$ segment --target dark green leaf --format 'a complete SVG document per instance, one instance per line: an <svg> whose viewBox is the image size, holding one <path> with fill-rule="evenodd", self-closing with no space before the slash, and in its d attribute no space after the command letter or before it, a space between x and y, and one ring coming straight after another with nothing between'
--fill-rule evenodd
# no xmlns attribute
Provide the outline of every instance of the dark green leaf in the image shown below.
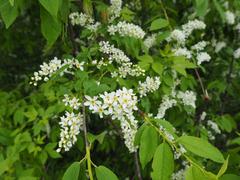
<svg viewBox="0 0 240 180"><path fill-rule="evenodd" d="M167 20L160 18L155 20L151 23L150 30L150 31L157 30L168 26L169 24L169 22Z"/></svg>

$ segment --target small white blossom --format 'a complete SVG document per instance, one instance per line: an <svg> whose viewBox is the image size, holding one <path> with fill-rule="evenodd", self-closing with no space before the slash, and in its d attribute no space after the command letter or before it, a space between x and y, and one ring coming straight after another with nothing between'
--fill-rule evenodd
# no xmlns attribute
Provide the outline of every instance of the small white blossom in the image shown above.
<svg viewBox="0 0 240 180"><path fill-rule="evenodd" d="M148 76L147 77L145 81L146 82L140 82L139 80L139 84L138 91L140 95L140 97L146 96L147 94L147 93L156 91L156 89L157 91L159 87L161 82L160 83L160 78L158 77L153 78Z"/></svg>
<svg viewBox="0 0 240 180"><path fill-rule="evenodd" d="M233 13L230 11L226 11L225 13L226 23L230 25L233 25L235 22L235 17L234 13Z"/></svg>
<svg viewBox="0 0 240 180"><path fill-rule="evenodd" d="M201 62L209 62L211 59L210 55L208 53L204 52L199 52L201 53L198 53L196 58L197 60L197 64L200 65L203 63Z"/></svg>
<svg viewBox="0 0 240 180"><path fill-rule="evenodd" d="M184 105L191 106L194 108L196 108L195 102L196 100L196 94L192 91L184 91L186 92L179 91L177 95L177 99L178 97L182 102Z"/></svg>
<svg viewBox="0 0 240 180"><path fill-rule="evenodd" d="M203 111L200 117L200 121L201 121L205 120L206 116L207 115L205 111Z"/></svg>
<svg viewBox="0 0 240 180"><path fill-rule="evenodd" d="M63 101L65 105L65 106L69 106L74 109L76 110L79 109L80 105L81 105L79 101L80 100L75 97L71 98L70 99L69 95L65 94L64 97Z"/></svg>
<svg viewBox="0 0 240 180"><path fill-rule="evenodd" d="M216 134L220 134L221 132L221 131L216 123L210 120L209 121L208 119L207 124Z"/></svg>
<svg viewBox="0 0 240 180"><path fill-rule="evenodd" d="M128 23L124 21L120 22L116 25L109 25L108 28L108 33L109 31L110 35L114 35L118 32L120 35L121 36L126 36L133 37L139 39L143 39L145 35L145 33L140 26L130 23Z"/></svg>

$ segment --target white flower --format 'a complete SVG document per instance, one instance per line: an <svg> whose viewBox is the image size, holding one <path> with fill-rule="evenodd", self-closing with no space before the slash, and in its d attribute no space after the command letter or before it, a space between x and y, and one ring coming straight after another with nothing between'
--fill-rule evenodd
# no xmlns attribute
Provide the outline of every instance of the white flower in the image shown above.
<svg viewBox="0 0 240 180"><path fill-rule="evenodd" d="M143 75L145 71L142 69L137 65L133 65L130 61L129 57L126 56L122 50L116 48L112 45L110 45L108 41L102 41L99 43L100 49L99 47L100 52L104 53L108 55L109 55L109 60L110 62L115 61L118 65L119 63L120 67L118 67L118 72L120 77L125 78L126 78L127 75L135 76L139 76ZM117 73L115 71L113 75Z"/></svg>
<svg viewBox="0 0 240 180"><path fill-rule="evenodd" d="M201 53L198 53L196 58L197 60L197 64L199 65L203 62L209 62L211 58L208 53L204 52L199 52Z"/></svg>
<svg viewBox="0 0 240 180"><path fill-rule="evenodd" d="M177 56L184 56L188 59L191 59L192 57L192 55L191 50L190 52L187 48L183 47L185 48L180 48L172 50L174 51L174 55Z"/></svg>
<svg viewBox="0 0 240 180"><path fill-rule="evenodd" d="M83 13L74 12L70 14L69 17L71 21L71 24L74 25L79 25L88 29L93 32L97 31L97 30L100 25L100 23L98 22L95 23L93 19L88 15Z"/></svg>
<svg viewBox="0 0 240 180"><path fill-rule="evenodd" d="M32 81L29 83L36 86L38 81L45 80L43 81L48 81L51 76L57 71L65 66L67 66L64 70L60 75L63 75L64 73L68 73L72 74L72 72L68 70L75 68L74 67L81 70L84 70L83 66L84 64L84 62L82 62L80 63L77 59L71 58L73 59L67 59L61 60L55 57L53 58L55 59L50 60L49 64L44 62L41 66L40 64L40 69L38 72L34 72L34 76L32 77L31 78Z"/></svg>
<svg viewBox="0 0 240 180"><path fill-rule="evenodd" d="M120 16L121 11L122 7L122 0L110 0L111 6L109 8L109 15L110 19L109 17L110 22L111 22L115 19Z"/></svg>
<svg viewBox="0 0 240 180"><path fill-rule="evenodd" d="M147 94L147 93L156 91L156 89L157 91L159 87L161 82L160 83L160 78L158 77L153 78L148 76L147 76L146 80L143 83L139 81L139 84L138 91L140 95L140 97L146 96Z"/></svg>
<svg viewBox="0 0 240 180"><path fill-rule="evenodd" d="M215 46L215 52L217 53L221 51L222 49L222 48L226 47L226 43L222 41L221 42L217 42Z"/></svg>
<svg viewBox="0 0 240 180"><path fill-rule="evenodd" d="M239 59L240 57L240 48L239 48L235 50L233 54L233 55L235 59Z"/></svg>
<svg viewBox="0 0 240 180"><path fill-rule="evenodd" d="M144 45L145 45L147 49L149 49L156 44L156 34L153 34L149 36L144 40Z"/></svg>
<svg viewBox="0 0 240 180"><path fill-rule="evenodd" d="M186 38L185 33L183 31L176 29L173 31L172 32L170 36L170 39L175 41L180 44L185 44Z"/></svg>
<svg viewBox="0 0 240 180"><path fill-rule="evenodd" d="M109 25L108 27L108 31L110 34L111 35L115 35L117 31L120 35L121 36L126 36L133 37L139 39L143 39L145 35L145 33L141 28L141 27L131 23L128 23L124 21L120 22L116 25Z"/></svg>
<svg viewBox="0 0 240 180"><path fill-rule="evenodd" d="M71 147L75 144L77 140L77 136L80 132L80 129L82 129L83 122L83 118L81 114L76 114L67 112L64 114L66 115L61 117L61 121L59 123L61 127L60 138L61 138L58 144L58 147L57 152L59 152L63 149L65 151L69 151Z"/></svg>
<svg viewBox="0 0 240 180"><path fill-rule="evenodd" d="M186 37L186 38L195 30L199 30L204 29L206 28L206 24L202 21L195 19L196 20L189 21L186 24L182 25L182 29Z"/></svg>
<svg viewBox="0 0 240 180"><path fill-rule="evenodd" d="M225 13L226 23L230 25L233 25L235 22L235 17L234 13L233 13L230 11L226 11Z"/></svg>
<svg viewBox="0 0 240 180"><path fill-rule="evenodd" d="M63 101L65 104L65 106L69 106L74 109L76 110L79 109L79 108L81 104L79 103L79 99L78 99L75 97L74 96L71 100L69 97L69 95L65 94L64 97Z"/></svg>
<svg viewBox="0 0 240 180"><path fill-rule="evenodd" d="M132 89L129 89L123 88L113 92L104 92L104 94L100 94L100 95L93 98L86 96L87 101L86 101L84 105L89 106L89 110L93 110L93 113L97 113L102 119L104 115L111 116L112 119L118 119L120 122L121 127L124 137L125 143L131 153L135 151L137 147L134 146L134 138L137 131L137 122L133 114L138 109L136 105L137 103L137 98Z"/></svg>
<svg viewBox="0 0 240 180"><path fill-rule="evenodd" d="M209 121L208 119L207 124L216 134L221 134L221 131L216 123L210 120Z"/></svg>
<svg viewBox="0 0 240 180"><path fill-rule="evenodd" d="M156 117L156 118L160 119L164 118L166 111L170 108L176 105L177 101L173 99L169 99L171 98L165 95L162 100L162 102L159 107L158 109L158 113Z"/></svg>
<svg viewBox="0 0 240 180"><path fill-rule="evenodd" d="M204 50L204 49L207 45L207 42L205 41L201 41L199 42L190 48L193 50L197 51L198 52Z"/></svg>
<svg viewBox="0 0 240 180"><path fill-rule="evenodd" d="M207 115L205 111L203 111L200 117L200 121L201 121L205 120L206 116Z"/></svg>
<svg viewBox="0 0 240 180"><path fill-rule="evenodd" d="M196 108L195 102L196 100L196 94L192 91L184 91L186 92L179 91L177 95L177 99L178 97L182 102L184 105L191 106L194 108Z"/></svg>

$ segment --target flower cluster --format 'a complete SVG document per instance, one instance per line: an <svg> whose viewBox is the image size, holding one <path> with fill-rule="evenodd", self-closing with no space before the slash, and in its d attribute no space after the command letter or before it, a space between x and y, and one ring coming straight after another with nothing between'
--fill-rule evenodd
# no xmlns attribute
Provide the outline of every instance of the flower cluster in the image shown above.
<svg viewBox="0 0 240 180"><path fill-rule="evenodd" d="M172 174L171 179L172 180L185 180L185 176L186 170L187 170L189 166L187 162L186 161L182 161L182 164L183 168L182 168L176 172Z"/></svg>
<svg viewBox="0 0 240 180"><path fill-rule="evenodd" d="M71 21L71 24L74 25L79 25L83 27L85 27L89 30L93 32L97 31L97 30L100 25L100 23L98 22L94 22L94 21L89 15L82 13L74 12L70 14L69 17Z"/></svg>
<svg viewBox="0 0 240 180"><path fill-rule="evenodd" d="M58 144L58 147L57 152L59 152L63 149L65 151L69 151L72 146L76 143L77 139L77 135L79 134L83 124L83 118L81 114L80 113L78 114L66 112L65 114L66 115L61 117L61 121L59 123L61 127L60 138L61 138Z"/></svg>
<svg viewBox="0 0 240 180"><path fill-rule="evenodd" d="M37 86L37 82L42 80L47 81L48 81L51 76L57 71L65 66L67 66L60 75L62 75L65 73L72 73L68 71L70 70L69 69L75 68L74 67L78 69L83 70L84 61L80 63L77 59L67 59L61 60L55 57L54 59L50 60L49 64L44 62L41 66L40 64L40 70L36 72L34 72L34 76L30 78L32 79L31 80L30 84L32 84L35 86Z"/></svg>
<svg viewBox="0 0 240 180"><path fill-rule="evenodd" d="M124 21L122 21L115 25L109 25L108 28L108 33L109 31L110 35L114 35L118 32L120 35L121 36L126 36L133 37L139 39L143 39L145 35L145 33L142 29L142 28L138 26L131 23L128 23Z"/></svg>
<svg viewBox="0 0 240 180"><path fill-rule="evenodd" d="M94 97L86 96L86 101L84 105L89 107L89 111L90 110L94 113L98 113L101 118L103 118L103 115L111 116L112 120L117 119L120 121L121 127L124 137L125 143L128 148L130 152L134 152L137 149L134 145L134 138L137 131L137 122L133 114L137 109L137 96L134 94L132 89L128 89L124 88L120 89L115 92L105 93Z"/></svg>
<svg viewBox="0 0 240 180"><path fill-rule="evenodd" d="M235 50L233 54L233 56L235 59L239 59L240 57L240 48L239 48Z"/></svg>
<svg viewBox="0 0 240 180"><path fill-rule="evenodd" d="M216 134L221 134L221 131L216 123L210 120L209 121L208 119L207 124Z"/></svg>
<svg viewBox="0 0 240 180"><path fill-rule="evenodd" d="M140 97L146 96L147 94L147 93L156 91L156 89L157 91L160 85L161 84L160 79L159 77L153 77L155 78L147 76L145 82L140 82L139 80L139 84L138 91L140 95Z"/></svg>
<svg viewBox="0 0 240 180"><path fill-rule="evenodd" d="M209 62L211 59L210 55L208 53L204 52L199 52L201 53L198 53L196 58L197 60L197 64L199 65L203 62Z"/></svg>
<svg viewBox="0 0 240 180"><path fill-rule="evenodd" d="M119 17L121 12L122 6L122 0L110 0L111 7L110 5L108 12L109 10L109 21L111 22L115 19Z"/></svg>
<svg viewBox="0 0 240 180"><path fill-rule="evenodd" d="M72 108L73 109L78 110L79 109L81 104L80 105L79 99L75 98L77 97L70 98L68 94L65 94L64 97L63 101L66 107L67 106L68 106Z"/></svg>
<svg viewBox="0 0 240 180"><path fill-rule="evenodd" d="M173 142L174 142L175 139L173 135L168 132L164 127L160 125L159 128L160 132L161 131L165 138L167 138L168 141Z"/></svg>
<svg viewBox="0 0 240 180"><path fill-rule="evenodd" d="M156 38L157 34L153 34L149 36L144 40L144 44L147 49L149 49L156 44Z"/></svg>
<svg viewBox="0 0 240 180"><path fill-rule="evenodd" d="M226 23L230 25L233 25L235 22L235 16L233 12L232 14L232 12L228 10L228 11L225 12Z"/></svg>
<svg viewBox="0 0 240 180"><path fill-rule="evenodd" d="M186 92L179 91L177 94L177 98L179 98L182 102L184 105L191 106L194 108L196 108L195 102L196 100L196 94L192 91L184 91Z"/></svg>
<svg viewBox="0 0 240 180"><path fill-rule="evenodd" d="M226 43L222 41L218 42L215 44L215 52L217 53L221 51L222 49L222 48L226 47Z"/></svg>
<svg viewBox="0 0 240 180"><path fill-rule="evenodd" d="M184 56L188 59L191 59L192 57L192 52L185 47L181 48L182 47L172 50L174 51L174 55L177 56Z"/></svg>
<svg viewBox="0 0 240 180"><path fill-rule="evenodd" d="M143 70L137 65L133 65L130 61L129 57L126 56L122 50L116 48L112 45L110 45L108 41L102 41L99 43L100 49L99 47L100 52L101 52L108 55L109 57L109 63L112 63L114 60L118 65L119 63L120 67L118 67L118 73L116 72L114 72L115 76L117 76L119 72L119 76L123 78L126 78L127 75L135 76L139 76L144 75L144 70Z"/></svg>
<svg viewBox="0 0 240 180"><path fill-rule="evenodd" d="M156 118L161 119L163 119L167 110L171 108L177 104L177 101L175 99L171 99L169 96L165 95L162 100L162 102L159 107L158 109L158 113L156 117Z"/></svg>

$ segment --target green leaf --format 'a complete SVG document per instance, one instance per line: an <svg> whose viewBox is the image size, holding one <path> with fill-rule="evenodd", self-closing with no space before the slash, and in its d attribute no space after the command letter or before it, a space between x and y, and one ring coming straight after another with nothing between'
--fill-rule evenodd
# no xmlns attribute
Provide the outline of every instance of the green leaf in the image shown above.
<svg viewBox="0 0 240 180"><path fill-rule="evenodd" d="M197 16L202 17L204 17L206 15L208 7L209 2L207 1L209 0L195 0L196 4Z"/></svg>
<svg viewBox="0 0 240 180"><path fill-rule="evenodd" d="M169 22L165 19L159 18L155 20L151 23L150 30L151 31L157 30L168 26L169 24Z"/></svg>
<svg viewBox="0 0 240 180"><path fill-rule="evenodd" d="M154 155L152 166L153 171L151 174L152 179L155 180L169 180L174 170L174 161L173 154L171 149L167 143L163 143L159 145Z"/></svg>
<svg viewBox="0 0 240 180"><path fill-rule="evenodd" d="M6 26L6 28L9 28L12 23L14 22L18 15L18 11L17 6L12 6L10 3L10 1L4 0L0 0L0 12L3 20Z"/></svg>
<svg viewBox="0 0 240 180"><path fill-rule="evenodd" d="M9 3L12 5L10 6L14 6L14 0L9 0Z"/></svg>
<svg viewBox="0 0 240 180"><path fill-rule="evenodd" d="M158 143L158 134L156 130L152 127L151 126L147 126L144 130L141 137L140 144L139 154L140 156L140 161L143 169L144 169L146 165L152 158L157 147Z"/></svg>
<svg viewBox="0 0 240 180"><path fill-rule="evenodd" d="M202 171L198 168L194 166L190 166L185 173L185 179L188 180L217 180L216 176L213 174L209 172L205 171L204 172Z"/></svg>
<svg viewBox="0 0 240 180"><path fill-rule="evenodd" d="M36 119L38 114L38 113L34 107L35 106L29 106L28 109L28 111L23 114L28 118L29 121L32 121Z"/></svg>
<svg viewBox="0 0 240 180"><path fill-rule="evenodd" d="M57 153L55 149L57 145L57 143L50 143L45 146L45 150L46 150L50 157L54 158L58 158L62 157L58 152Z"/></svg>
<svg viewBox="0 0 240 180"><path fill-rule="evenodd" d="M195 68L196 66L192 63L185 59L185 57L181 56L176 56L178 57L173 57L173 67L176 71L185 76L187 75L186 73L186 69L189 68Z"/></svg>
<svg viewBox="0 0 240 180"><path fill-rule="evenodd" d="M224 162L219 171L217 175L218 178L222 176L226 171L228 166L228 163L229 155L226 160Z"/></svg>
<svg viewBox="0 0 240 180"><path fill-rule="evenodd" d="M96 135L89 133L87 135L87 137L90 143L92 143L96 140L101 144L103 142L104 138L107 133L107 131L105 131L99 134L100 135Z"/></svg>
<svg viewBox="0 0 240 180"><path fill-rule="evenodd" d="M224 162L224 158L220 151L215 147L212 145L207 141L200 138L195 137L191 136L182 136L176 140L186 148L186 149L195 154L202 157L213 160L214 161L219 163L223 163Z"/></svg>
<svg viewBox="0 0 240 180"><path fill-rule="evenodd" d="M216 9L220 15L221 18L224 23L225 21L225 14L224 10L219 3L218 0L213 0L213 3Z"/></svg>
<svg viewBox="0 0 240 180"><path fill-rule="evenodd" d="M147 63L152 63L153 61L153 59L150 55L146 54L142 56L138 56L137 58L141 61Z"/></svg>
<svg viewBox="0 0 240 180"><path fill-rule="evenodd" d="M240 176L233 174L226 174L222 176L219 180L239 180L240 178Z"/></svg>
<svg viewBox="0 0 240 180"><path fill-rule="evenodd" d="M62 180L78 180L79 172L80 168L80 164L79 162L75 162L71 164L65 172L63 176Z"/></svg>
<svg viewBox="0 0 240 180"><path fill-rule="evenodd" d="M59 8L60 2L61 4L60 0L39 0L40 4L47 10L49 14L55 18L57 18L57 16Z"/></svg>
<svg viewBox="0 0 240 180"><path fill-rule="evenodd" d="M138 129L138 130L135 136L134 143L135 147L136 146L140 144L141 137L144 130L147 125L145 123L139 128Z"/></svg>
<svg viewBox="0 0 240 180"><path fill-rule="evenodd" d="M41 31L44 37L47 41L47 48L50 48L54 43L57 39L61 33L61 21L60 23L58 19L52 17L45 9L41 8L40 7L41 24Z"/></svg>
<svg viewBox="0 0 240 180"><path fill-rule="evenodd" d="M162 64L159 62L154 62L152 65L152 69L161 76L163 72L164 68Z"/></svg>
<svg viewBox="0 0 240 180"><path fill-rule="evenodd" d="M98 180L118 180L118 177L109 169L103 166L99 166L95 168L96 174Z"/></svg>

